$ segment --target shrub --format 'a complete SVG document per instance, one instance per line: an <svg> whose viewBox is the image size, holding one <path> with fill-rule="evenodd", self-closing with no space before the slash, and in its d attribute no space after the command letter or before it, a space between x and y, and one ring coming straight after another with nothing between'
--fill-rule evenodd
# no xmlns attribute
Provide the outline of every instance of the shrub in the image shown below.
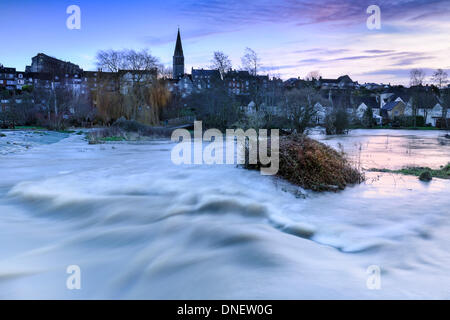
<svg viewBox="0 0 450 320"><path fill-rule="evenodd" d="M122 129L123 131L130 132L138 132L144 128L145 126L134 120L127 120L123 117L120 118L114 122L112 126L118 128Z"/></svg>
<svg viewBox="0 0 450 320"><path fill-rule="evenodd" d="M343 108L337 108L327 115L325 119L325 125L326 133L327 135L342 134L346 134L349 128L349 118L347 113L345 109Z"/></svg>
<svg viewBox="0 0 450 320"><path fill-rule="evenodd" d="M392 124L393 127L414 127L414 116L402 116L398 117L394 117ZM417 127L424 127L425 125L425 120L423 116L416 116L416 122L415 122Z"/></svg>
<svg viewBox="0 0 450 320"><path fill-rule="evenodd" d="M335 191L342 190L348 185L360 183L364 180L364 175L356 169L352 167L343 154L324 144L303 135L294 134L289 136L280 137L279 166L278 175L288 181L301 187L315 191ZM246 165L250 169L259 169L261 165L252 166Z"/></svg>
<svg viewBox="0 0 450 320"><path fill-rule="evenodd" d="M429 181L433 178L450 179L450 163L446 164L448 165L443 166L439 169L433 169L426 167L407 167L399 170L381 169L374 169L376 168L369 169L369 171L376 172L394 173L399 174L417 176L420 180L425 181Z"/></svg>
<svg viewBox="0 0 450 320"><path fill-rule="evenodd" d="M364 112L362 119L362 125L366 128L371 128L374 126L375 122L375 121L373 117L373 109L369 106Z"/></svg>
<svg viewBox="0 0 450 320"><path fill-rule="evenodd" d="M155 127L144 125L136 121L132 120L127 120L124 118L120 118L110 127L99 130L92 131L87 136L90 144L94 144L100 141L111 141L109 142L117 141L134 140L139 139L142 137L170 137L173 131L169 128ZM136 133L133 135L129 133Z"/></svg>
<svg viewBox="0 0 450 320"><path fill-rule="evenodd" d="M420 174L419 178L421 181L428 182L432 180L432 176L430 171L425 171Z"/></svg>

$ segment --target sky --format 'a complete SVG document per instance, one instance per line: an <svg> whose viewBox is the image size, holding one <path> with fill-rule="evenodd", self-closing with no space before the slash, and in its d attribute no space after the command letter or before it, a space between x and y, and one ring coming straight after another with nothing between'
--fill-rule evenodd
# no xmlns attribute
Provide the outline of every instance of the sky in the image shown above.
<svg viewBox="0 0 450 320"><path fill-rule="evenodd" d="M222 51L229 55L235 68L239 69L246 46L258 52L261 59L261 73L286 79L293 77L305 77L308 72L318 70L324 78L334 78L347 73L355 81L400 84L408 85L410 69L420 68L425 71L428 81L434 69L441 68L450 72L450 0L220 0L110 0L106 1L88 0L0 0L0 64L22 70L31 63L31 57L41 52L79 65L86 70L96 70L95 58L97 50L118 49L147 49L165 65L171 66L178 26L181 30L187 73L193 68L208 68L214 51ZM81 30L69 30L65 24L69 16L65 11L72 4L81 8ZM380 6L381 28L370 30L365 22L372 15L366 11L370 5Z"/></svg>

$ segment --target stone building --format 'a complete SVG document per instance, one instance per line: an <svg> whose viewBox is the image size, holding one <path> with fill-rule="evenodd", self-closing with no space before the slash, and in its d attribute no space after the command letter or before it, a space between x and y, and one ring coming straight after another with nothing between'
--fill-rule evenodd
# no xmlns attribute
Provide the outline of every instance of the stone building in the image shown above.
<svg viewBox="0 0 450 320"><path fill-rule="evenodd" d="M32 58L32 62L31 66L27 66L26 69L27 72L41 73L62 74L79 74L83 72L83 71L78 65L68 62L63 61L49 56L42 53L38 53L35 57Z"/></svg>

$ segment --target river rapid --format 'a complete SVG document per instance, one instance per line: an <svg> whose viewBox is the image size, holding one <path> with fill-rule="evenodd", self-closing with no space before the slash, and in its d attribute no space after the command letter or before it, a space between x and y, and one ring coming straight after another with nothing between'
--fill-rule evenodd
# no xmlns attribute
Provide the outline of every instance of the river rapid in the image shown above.
<svg viewBox="0 0 450 320"><path fill-rule="evenodd" d="M89 145L82 135L45 132L41 135L24 131L2 131L6 136L0 138L0 299L23 299L367 299L450 299L450 180L433 179L430 183L421 182L415 177L366 172L366 182L337 193L313 193L302 190L275 177L262 176L258 171L248 171L233 165L174 165L170 158L173 143L165 140L136 144L128 143ZM313 136L337 149L343 149L354 163L362 168L400 168L407 165L418 165L438 168L450 161L450 144L440 131L354 130L347 136ZM67 266L78 265L81 271L81 290L68 290L67 285ZM377 266L381 269L379 290L369 290L367 268Z"/></svg>

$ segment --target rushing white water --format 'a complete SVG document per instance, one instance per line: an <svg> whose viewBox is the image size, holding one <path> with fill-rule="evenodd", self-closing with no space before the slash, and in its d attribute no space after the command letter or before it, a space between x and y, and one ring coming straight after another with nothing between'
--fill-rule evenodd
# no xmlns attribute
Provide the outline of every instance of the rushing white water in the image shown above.
<svg viewBox="0 0 450 320"><path fill-rule="evenodd" d="M170 160L170 151L173 146L168 140L143 144L88 145L80 135L65 136L49 133L43 144L36 143L27 149L0 153L0 298L63 298L165 299L264 298L270 299L333 298L450 298L450 181L437 179L427 184L414 177L369 173L367 182L338 193L306 194L306 198L298 196L297 188L278 179L232 166L174 166ZM378 167L393 167L412 163L437 167L450 160L450 147L434 132L409 132L373 130L352 132L348 137L334 137L325 141L336 147L338 142L367 168L367 158L376 153ZM81 268L82 290L68 290L66 286L68 265L77 265ZM366 269L373 264L381 268L381 290L368 290ZM383 162L381 142L387 140L389 158ZM413 144L411 153L404 157L401 147ZM16 140L29 133L14 132ZM0 140L0 149L11 145ZM12 140L10 131L3 139Z"/></svg>

